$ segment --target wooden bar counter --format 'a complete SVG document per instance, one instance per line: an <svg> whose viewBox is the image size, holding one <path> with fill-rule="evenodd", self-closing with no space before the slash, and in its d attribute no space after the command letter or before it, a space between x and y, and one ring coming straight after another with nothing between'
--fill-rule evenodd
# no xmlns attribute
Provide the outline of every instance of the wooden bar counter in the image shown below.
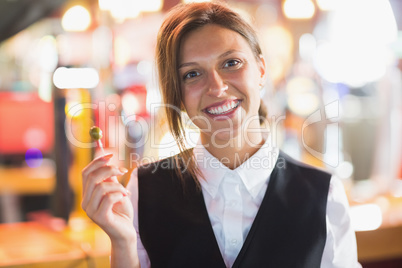
<svg viewBox="0 0 402 268"><path fill-rule="evenodd" d="M109 259L110 251L110 240L104 232L87 218L76 218L71 220L68 226L59 231L56 231L42 224L35 222L30 222L6 224L0 224L0 267L26 268L31 267L49 268L53 267L84 268L106 268L110 267Z"/></svg>
<svg viewBox="0 0 402 268"><path fill-rule="evenodd" d="M0 226L0 267L16 267L20 268L31 267L73 267L82 268L87 267L86 262L86 255L79 245L74 243L59 232L53 231L37 223L29 222L24 223L2 224Z"/></svg>
<svg viewBox="0 0 402 268"><path fill-rule="evenodd" d="M358 248L358 254L360 262L366 263L379 262L389 260L402 260L402 226L394 226L390 227L385 227L377 229L372 231L356 232L356 236Z"/></svg>

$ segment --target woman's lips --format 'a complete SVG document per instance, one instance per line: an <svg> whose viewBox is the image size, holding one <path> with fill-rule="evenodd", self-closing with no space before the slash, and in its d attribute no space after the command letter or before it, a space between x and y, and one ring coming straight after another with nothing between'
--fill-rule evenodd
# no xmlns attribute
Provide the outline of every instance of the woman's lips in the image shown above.
<svg viewBox="0 0 402 268"><path fill-rule="evenodd" d="M215 119L218 119L218 117L222 117L222 119L227 119L227 118L232 116L239 106L240 106L241 100L235 99L233 100L227 100L220 102L214 103L214 104L203 109L204 112L209 116Z"/></svg>

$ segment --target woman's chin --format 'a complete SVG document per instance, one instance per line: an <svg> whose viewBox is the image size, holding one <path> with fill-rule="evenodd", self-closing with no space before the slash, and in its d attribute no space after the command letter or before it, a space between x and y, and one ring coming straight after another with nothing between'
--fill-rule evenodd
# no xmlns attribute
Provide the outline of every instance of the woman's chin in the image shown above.
<svg viewBox="0 0 402 268"><path fill-rule="evenodd" d="M204 143L206 142L211 144L209 145L211 146L221 148L229 146L232 147L234 146L233 142L237 139L238 135L242 135L239 129L235 128L223 128L210 132L205 132L201 133L201 136Z"/></svg>

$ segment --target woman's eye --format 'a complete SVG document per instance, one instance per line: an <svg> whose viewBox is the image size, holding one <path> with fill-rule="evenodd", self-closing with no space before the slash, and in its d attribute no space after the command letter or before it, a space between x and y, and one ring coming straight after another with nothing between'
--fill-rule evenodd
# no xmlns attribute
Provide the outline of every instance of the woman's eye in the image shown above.
<svg viewBox="0 0 402 268"><path fill-rule="evenodd" d="M224 67L233 67L239 65L241 62L238 60L229 60L225 62Z"/></svg>
<svg viewBox="0 0 402 268"><path fill-rule="evenodd" d="M191 71L191 72L186 73L183 78L185 79L183 80L187 79L190 79L195 77L199 75L199 73L195 71Z"/></svg>

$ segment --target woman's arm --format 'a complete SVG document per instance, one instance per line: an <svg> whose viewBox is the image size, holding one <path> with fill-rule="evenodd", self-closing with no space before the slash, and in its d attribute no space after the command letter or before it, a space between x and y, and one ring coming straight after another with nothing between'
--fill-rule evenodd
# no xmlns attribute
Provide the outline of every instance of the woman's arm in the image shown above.
<svg viewBox="0 0 402 268"><path fill-rule="evenodd" d="M127 239L123 241L122 240L118 241L112 241L111 246L111 268L126 267L140 267L139 259L136 248L137 244L136 233L133 237L127 237Z"/></svg>
<svg viewBox="0 0 402 268"><path fill-rule="evenodd" d="M356 240L355 233L352 227L349 212L349 206L346 194L342 182L337 177L332 176L328 195L326 221L327 225L327 238L321 263L321 268L341 268L345 267L356 268L361 268L361 266L358 262Z"/></svg>

